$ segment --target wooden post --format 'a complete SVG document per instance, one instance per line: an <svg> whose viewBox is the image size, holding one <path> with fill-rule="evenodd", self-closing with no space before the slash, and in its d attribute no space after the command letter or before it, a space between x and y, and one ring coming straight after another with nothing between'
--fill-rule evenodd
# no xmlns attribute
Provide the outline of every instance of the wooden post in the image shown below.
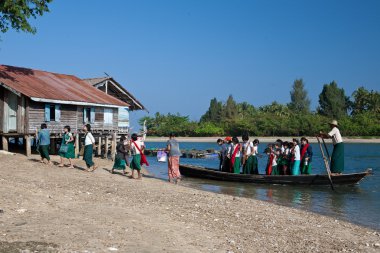
<svg viewBox="0 0 380 253"><path fill-rule="evenodd" d="M52 138L50 138L50 150L51 154L55 155L56 153L56 149L55 142L56 144L55 140L56 140L55 136Z"/></svg>
<svg viewBox="0 0 380 253"><path fill-rule="evenodd" d="M101 156L101 149L102 139L101 135L98 139L98 140L97 155L100 156Z"/></svg>
<svg viewBox="0 0 380 253"><path fill-rule="evenodd" d="M31 137L30 135L26 135L25 138L26 152L26 156L29 156L27 157L31 156Z"/></svg>
<svg viewBox="0 0 380 253"><path fill-rule="evenodd" d="M114 162L116 153L117 136L116 132L112 134L112 138L111 153L112 159Z"/></svg>
<svg viewBox="0 0 380 253"><path fill-rule="evenodd" d="M79 154L79 136L78 132L75 136L75 157L77 158Z"/></svg>
<svg viewBox="0 0 380 253"><path fill-rule="evenodd" d="M9 150L8 145L8 138L6 136L2 136L2 146L4 151L8 151Z"/></svg>
<svg viewBox="0 0 380 253"><path fill-rule="evenodd" d="M108 159L109 144L109 140L107 134L105 137L105 158Z"/></svg>

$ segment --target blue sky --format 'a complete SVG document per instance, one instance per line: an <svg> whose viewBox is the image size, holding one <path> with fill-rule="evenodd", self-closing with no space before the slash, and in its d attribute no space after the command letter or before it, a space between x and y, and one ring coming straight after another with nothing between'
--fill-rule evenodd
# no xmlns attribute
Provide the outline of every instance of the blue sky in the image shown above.
<svg viewBox="0 0 380 253"><path fill-rule="evenodd" d="M289 92L295 78L303 78L314 108L318 105L318 96L324 84L335 80L340 87L344 87L348 96L361 85L369 89L380 90L380 1L374 0L359 1L347 0L280 0L274 1L234 0L228 1L216 0L130 1L116 0L112 1L96 0L89 1L55 0L50 6L51 12L32 22L38 29L36 36L12 31L1 35L0 50L0 63L76 75L83 78L103 76L106 71L134 94L152 112L178 112L196 120L207 110L211 98L215 97L224 101L230 93L239 102L246 101L258 107L276 101L286 104L290 99ZM132 113L133 123L145 113Z"/></svg>

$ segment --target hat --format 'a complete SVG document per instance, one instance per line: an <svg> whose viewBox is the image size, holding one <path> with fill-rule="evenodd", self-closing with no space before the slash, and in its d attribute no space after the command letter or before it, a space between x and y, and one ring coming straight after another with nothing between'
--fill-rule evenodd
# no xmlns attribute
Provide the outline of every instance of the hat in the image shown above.
<svg viewBox="0 0 380 253"><path fill-rule="evenodd" d="M328 124L338 126L338 124L337 120L333 120Z"/></svg>
<svg viewBox="0 0 380 253"><path fill-rule="evenodd" d="M228 136L225 138L225 141L232 141L232 137Z"/></svg>

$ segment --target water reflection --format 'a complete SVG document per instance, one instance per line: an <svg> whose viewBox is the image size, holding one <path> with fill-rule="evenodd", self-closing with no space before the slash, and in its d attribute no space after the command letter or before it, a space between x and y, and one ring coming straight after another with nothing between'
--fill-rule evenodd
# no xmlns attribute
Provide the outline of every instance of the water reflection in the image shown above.
<svg viewBox="0 0 380 253"><path fill-rule="evenodd" d="M346 173L363 170L369 167L373 169L374 175L367 178L358 185L350 186L336 186L333 192L329 186L314 186L308 187L235 183L214 181L210 180L186 178L182 183L185 186L213 192L262 200L286 206L294 207L336 217L377 229L380 229L380 190L380 173L375 173L380 171L380 144L348 144L345 146L346 154ZM151 172L158 178L167 178L167 169L166 164L157 163L155 159L151 157ZM208 167L217 167L217 160L213 159L182 159L181 162ZM323 161L318 154L318 149L315 149L315 159L313 159L313 173L326 173L324 169ZM218 148L212 143L196 143L187 143L187 147L194 146L198 149ZM265 166L266 159L259 159L259 166L262 171Z"/></svg>

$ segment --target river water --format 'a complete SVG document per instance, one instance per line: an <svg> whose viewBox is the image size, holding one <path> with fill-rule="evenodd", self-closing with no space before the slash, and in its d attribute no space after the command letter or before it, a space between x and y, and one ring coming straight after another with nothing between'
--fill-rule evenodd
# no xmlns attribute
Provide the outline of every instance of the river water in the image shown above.
<svg viewBox="0 0 380 253"><path fill-rule="evenodd" d="M239 183L224 182L200 179L185 178L181 184L186 186L208 191L263 200L278 204L302 209L331 216L365 226L380 230L380 144L349 144L345 143L345 173L350 173L362 171L368 168L373 168L373 174L367 177L357 185L347 186L336 186L333 192L329 186L307 186L309 187L274 185L270 185ZM167 165L164 163L160 163L153 157L148 157L151 165L148 169L155 177L167 180ZM314 152L313 161L313 174L326 174L326 172L318 144L311 144ZM212 168L217 168L219 164L218 158L200 159L189 159L181 158L181 163L199 165ZM180 143L181 149L196 149L201 150L212 149L219 150L218 146L214 143ZM264 174L267 157L263 153L263 157L259 159L259 168L260 174ZM152 142L146 142L147 148L163 148L166 143ZM264 143L259 145L259 151L263 151L266 144ZM332 149L331 144L328 148Z"/></svg>

